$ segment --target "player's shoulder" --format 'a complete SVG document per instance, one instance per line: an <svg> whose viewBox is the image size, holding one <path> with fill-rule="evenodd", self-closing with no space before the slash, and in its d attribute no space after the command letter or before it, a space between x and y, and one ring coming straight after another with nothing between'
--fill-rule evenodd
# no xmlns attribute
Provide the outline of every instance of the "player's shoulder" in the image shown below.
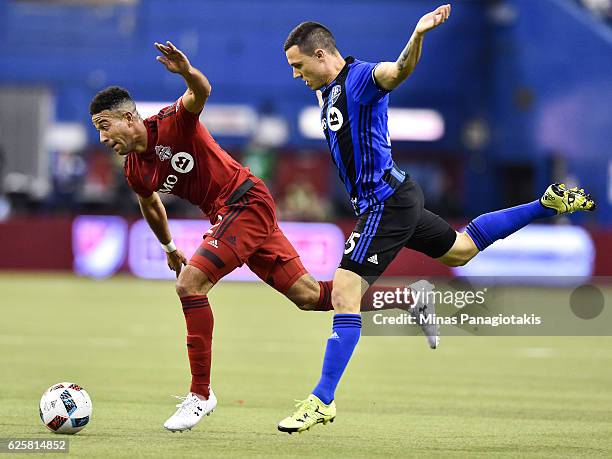
<svg viewBox="0 0 612 459"><path fill-rule="evenodd" d="M375 63L359 59L352 57L346 58L351 60L350 61L346 60L348 61L350 66L352 67L357 66L371 65L375 65Z"/></svg>
<svg viewBox="0 0 612 459"><path fill-rule="evenodd" d="M160 109L158 113L148 118L146 118L152 122L158 122L168 118L176 115L179 109L179 99L172 104L167 106Z"/></svg>
<svg viewBox="0 0 612 459"><path fill-rule="evenodd" d="M371 70L377 63L361 60L350 56L345 60L349 65L349 70L353 72L357 70Z"/></svg>
<svg viewBox="0 0 612 459"><path fill-rule="evenodd" d="M357 59L349 56L346 60L348 66L348 70L346 78L348 85L357 84L371 77L373 71L377 64L375 63Z"/></svg>

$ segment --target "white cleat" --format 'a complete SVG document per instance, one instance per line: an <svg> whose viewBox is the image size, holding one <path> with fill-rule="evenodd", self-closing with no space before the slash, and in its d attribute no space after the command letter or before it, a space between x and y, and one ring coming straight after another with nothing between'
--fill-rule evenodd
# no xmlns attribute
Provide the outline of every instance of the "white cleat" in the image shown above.
<svg viewBox="0 0 612 459"><path fill-rule="evenodd" d="M425 280L421 280L409 285L412 291L414 303L409 310L416 324L420 326L427 340L428 344L431 349L436 349L439 345L439 327L436 321L435 298L433 295L434 285Z"/></svg>
<svg viewBox="0 0 612 459"><path fill-rule="evenodd" d="M184 401L175 406L179 409L164 423L164 428L173 432L179 431L190 430L201 421L204 417L212 414L217 405L217 399L211 388L208 400L202 400L196 395L190 392L186 397L175 397Z"/></svg>

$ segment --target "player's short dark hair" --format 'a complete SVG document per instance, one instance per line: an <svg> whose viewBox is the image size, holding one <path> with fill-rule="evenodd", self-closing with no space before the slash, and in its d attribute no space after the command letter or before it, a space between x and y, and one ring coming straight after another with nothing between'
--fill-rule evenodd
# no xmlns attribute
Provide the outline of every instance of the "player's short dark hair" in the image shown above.
<svg viewBox="0 0 612 459"><path fill-rule="evenodd" d="M312 55L315 50L320 48L333 53L337 51L335 39L330 30L321 24L313 21L307 21L300 24L293 29L288 36L284 44L284 50L286 51L296 44L302 53Z"/></svg>
<svg viewBox="0 0 612 459"><path fill-rule="evenodd" d="M116 86L110 86L95 95L90 104L90 114L92 116L105 110L112 110L127 102L134 103L128 91L122 87Z"/></svg>

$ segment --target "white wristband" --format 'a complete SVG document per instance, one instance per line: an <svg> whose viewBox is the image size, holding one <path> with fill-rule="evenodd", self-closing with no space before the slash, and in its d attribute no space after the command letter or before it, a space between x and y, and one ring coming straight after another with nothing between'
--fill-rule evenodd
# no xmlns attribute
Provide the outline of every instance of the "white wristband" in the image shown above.
<svg viewBox="0 0 612 459"><path fill-rule="evenodd" d="M172 239L171 239L169 243L165 244L161 244L161 245L163 249L166 253L171 253L177 250L177 248Z"/></svg>

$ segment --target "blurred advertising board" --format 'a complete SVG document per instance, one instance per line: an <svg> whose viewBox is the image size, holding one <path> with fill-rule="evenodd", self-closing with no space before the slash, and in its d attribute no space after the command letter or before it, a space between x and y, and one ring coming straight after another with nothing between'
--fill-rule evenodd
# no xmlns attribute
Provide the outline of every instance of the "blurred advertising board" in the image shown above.
<svg viewBox="0 0 612 459"><path fill-rule="evenodd" d="M595 257L595 248L591 235L581 226L532 224L504 239L494 243L467 264L453 269L453 275L485 279L496 284L545 285L566 285L566 283L589 279L593 273Z"/></svg>
<svg viewBox="0 0 612 459"><path fill-rule="evenodd" d="M593 275L595 255L594 243L588 232L579 226L561 225L529 225L518 232L493 244L466 265L452 269L452 276L486 279L487 283L502 284L549 285L565 285L569 280L586 280ZM121 217L103 216L81 216L74 219L72 239L74 258L74 269L77 274L94 277L105 277L115 273L125 266L136 276L149 279L173 279L175 274L167 268L165 254L145 221L140 219L130 226ZM300 255L305 267L318 279L331 279L343 253L345 236L335 224L325 223L281 222L280 226ZM186 220L170 219L169 223L175 243L189 258L201 243L203 235L211 225L203 220ZM232 281L254 281L258 279L245 265L223 278Z"/></svg>
<svg viewBox="0 0 612 459"><path fill-rule="evenodd" d="M341 230L335 225L327 223L281 222L278 224L300 255L304 265L316 278L325 279L331 279L335 270L338 266L344 246L344 236ZM166 257L157 240L144 220L139 220L130 227L129 241L128 264L130 271L138 277L153 279L171 279L175 277L174 272L170 271L166 263ZM204 233L209 229L209 225L200 220L169 220L170 227L174 242L185 254L188 259L202 242ZM254 281L259 280L245 265L224 277L224 280L237 281Z"/></svg>
<svg viewBox="0 0 612 459"><path fill-rule="evenodd" d="M129 226L123 218L111 216L80 216L74 219L72 230L72 241L74 257L74 269L77 274L94 277L107 277L119 271L127 257L127 266L130 272L139 277L150 279L171 279L175 277L174 273L168 269L165 254L156 238L144 220L139 220ZM335 224L325 223L279 222L280 226L300 255L304 265L316 278L331 279L339 263L344 246L344 234ZM202 242L204 234L211 225L202 220L186 220L170 219L169 224L175 243L189 258ZM245 265L223 278L234 281L254 281L258 279Z"/></svg>
<svg viewBox="0 0 612 459"><path fill-rule="evenodd" d="M72 227L72 248L74 256L73 269L79 275L101 278L110 276L119 270L124 262L127 251L127 242L128 224L123 218L114 216L79 216L74 219Z"/></svg>

